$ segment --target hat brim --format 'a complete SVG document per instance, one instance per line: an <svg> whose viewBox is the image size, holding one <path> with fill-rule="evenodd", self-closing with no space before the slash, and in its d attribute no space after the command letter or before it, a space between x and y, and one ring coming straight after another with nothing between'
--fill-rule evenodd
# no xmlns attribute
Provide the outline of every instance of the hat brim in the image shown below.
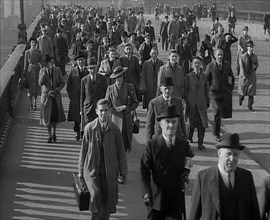
<svg viewBox="0 0 270 220"><path fill-rule="evenodd" d="M157 116L157 121L161 121L162 119L169 118L176 118L180 117L180 114L175 114L177 115L167 116L165 115Z"/></svg>
<svg viewBox="0 0 270 220"><path fill-rule="evenodd" d="M112 79L114 79L118 77L124 73L124 71L125 73L128 68L127 67L123 67L123 71L122 71L118 73L112 73L110 77Z"/></svg>
<svg viewBox="0 0 270 220"><path fill-rule="evenodd" d="M220 143L219 143L214 146L218 149L224 148L233 149L243 150L245 147L246 146L240 145L231 145L231 146Z"/></svg>
<svg viewBox="0 0 270 220"><path fill-rule="evenodd" d="M87 59L87 57L82 55L78 56L74 58L75 62L77 59L82 58Z"/></svg>

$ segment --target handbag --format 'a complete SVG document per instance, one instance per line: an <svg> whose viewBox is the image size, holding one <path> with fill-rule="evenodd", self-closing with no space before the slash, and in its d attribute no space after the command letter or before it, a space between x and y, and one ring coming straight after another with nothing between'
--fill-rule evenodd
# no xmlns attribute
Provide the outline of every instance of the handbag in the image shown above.
<svg viewBox="0 0 270 220"><path fill-rule="evenodd" d="M27 89L28 87L28 85L26 79L23 77L19 79L18 82L18 86L20 90Z"/></svg>
<svg viewBox="0 0 270 220"><path fill-rule="evenodd" d="M139 131L140 125L139 127L140 121L137 117L136 109L133 114L133 132L134 134L138 134L139 132Z"/></svg>
<svg viewBox="0 0 270 220"><path fill-rule="evenodd" d="M90 194L87 186L85 182L84 178L80 178L77 172L75 173L73 173L73 186L75 195L78 205L80 211L89 210L89 208Z"/></svg>

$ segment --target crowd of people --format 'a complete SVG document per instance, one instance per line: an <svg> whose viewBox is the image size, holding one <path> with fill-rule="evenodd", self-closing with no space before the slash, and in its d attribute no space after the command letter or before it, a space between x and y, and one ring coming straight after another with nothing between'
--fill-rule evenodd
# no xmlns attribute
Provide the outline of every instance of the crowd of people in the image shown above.
<svg viewBox="0 0 270 220"><path fill-rule="evenodd" d="M41 89L41 121L48 129L48 143L57 142L57 124L66 120L61 97L61 91L65 85L70 102L67 120L74 122L75 139L82 144L79 163L79 176L84 178L91 194L90 209L92 213L92 220L108 220L111 213L115 213L118 198L117 183L125 183L127 176L127 164L126 153L131 150L134 120L134 115L140 102L147 112L146 129L147 143L141 161L141 172L143 187L143 198L148 208L148 219L171 219L180 220L185 219L184 192L178 188L187 181L190 168L187 164L194 155L188 143L193 143L195 127L198 134L198 150L204 150L204 136L208 123L207 110L211 103L214 118L213 134L216 139L219 159L218 166L213 167L199 173L193 194L190 219L236 219L255 220L260 219L259 208L251 172L236 167L240 152L245 147L240 144L238 134L226 134L222 139L221 128L221 119L232 117L232 97L235 81L232 65L231 45L237 42L238 48L236 60L236 67L239 78L238 86L239 106L243 103L244 97L248 96L248 110L254 112L253 104L256 93L256 71L258 67L258 59L253 50L254 44L248 33L248 26L244 26L240 37L236 38L233 31L234 27L229 25L227 34L215 13L217 5L213 4L211 11L214 24L201 42L197 22L203 15L202 5L197 5L196 10L183 7L179 10L172 10L172 21L168 4L163 6L164 18L158 31L154 30L151 20L145 21L143 7L136 11L132 8L116 10L112 4L105 10L99 7L65 6L50 6L43 8L38 33L29 39L30 49L25 52L24 76L27 80L31 110L37 110L36 101ZM164 51L168 51L168 59L165 64L159 57L158 42ZM73 66L67 75L65 66L72 61ZM232 183L227 179L232 174ZM232 9L230 16L235 14Z"/></svg>

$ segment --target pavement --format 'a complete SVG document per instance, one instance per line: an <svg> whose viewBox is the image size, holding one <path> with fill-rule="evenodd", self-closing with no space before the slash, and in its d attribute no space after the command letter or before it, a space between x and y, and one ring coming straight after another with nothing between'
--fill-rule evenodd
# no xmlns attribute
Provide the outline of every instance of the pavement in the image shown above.
<svg viewBox="0 0 270 220"><path fill-rule="evenodd" d="M75 141L75 136L72 123L65 122L59 125L57 131L58 143L50 144L46 143L47 139L47 129L39 124L39 104L38 111L30 111L25 91L22 91L15 114L15 118L8 141L1 159L0 174L0 219L7 220L15 219L24 220L58 220L62 219L83 220L90 219L89 211L79 212L72 188L72 172L77 172L78 159L80 148L80 143ZM259 67L257 71L257 93L254 106L256 113L248 112L245 101L242 107L238 106L237 94L234 92L233 103L233 117L229 120L222 120L222 131L238 132L242 142L248 148L240 155L239 166L251 170L257 188L264 177L269 174L270 164L270 127L269 123L270 117L270 93L269 42L262 32L260 25L246 24L251 27L250 33L255 42L255 51L259 59ZM132 149L131 153L127 154L128 160L128 180L126 184L119 186L119 203L117 207L117 213L111 216L110 220L137 220L146 219L146 209L142 200L139 169L140 159L145 143L145 133L146 111L139 107L137 112L140 120L140 133L133 136ZM217 164L217 152L214 146L215 141L212 135L212 117L210 108L208 115L209 119L209 127L206 131L205 140L206 151L198 151L196 143L190 144L195 154L193 161L193 166L190 173L190 182L186 189L186 208L188 214L190 207L190 198L194 182L198 171L213 165ZM201 33L209 32L211 22L207 20L197 22ZM67 115L69 101L65 89L62 89L62 96L64 108ZM153 16L144 16L152 20L157 33L159 29L159 21L154 21ZM168 54L159 48L160 58L166 61ZM239 21L236 31L238 36L242 25ZM235 59L236 51L235 44L232 49L233 59ZM193 139L196 141L196 131Z"/></svg>

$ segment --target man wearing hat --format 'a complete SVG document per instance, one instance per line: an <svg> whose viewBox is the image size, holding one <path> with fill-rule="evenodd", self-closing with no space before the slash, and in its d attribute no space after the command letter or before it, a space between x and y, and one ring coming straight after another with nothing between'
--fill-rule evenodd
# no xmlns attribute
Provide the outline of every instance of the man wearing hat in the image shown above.
<svg viewBox="0 0 270 220"><path fill-rule="evenodd" d="M66 63L66 59L68 56L68 44L66 40L62 35L62 31L59 27L56 31L56 36L53 42L53 56L56 68L57 67L59 67L63 76L66 75L65 67Z"/></svg>
<svg viewBox="0 0 270 220"><path fill-rule="evenodd" d="M117 25L115 21L112 24L112 28L110 31L109 29L107 35L108 37L110 42L115 42L116 45L119 45L121 42L121 38L119 30L117 30Z"/></svg>
<svg viewBox="0 0 270 220"><path fill-rule="evenodd" d="M68 75L67 83L67 87L66 88L68 96L70 100L69 106L68 117L68 121L74 121L74 131L76 134L76 140L78 141L81 139L80 126L81 121L80 108L81 84L81 79L87 75L88 75L88 72L86 66L86 61L87 57L85 53L81 52L73 59L76 61L77 65L71 69Z"/></svg>
<svg viewBox="0 0 270 220"><path fill-rule="evenodd" d="M245 53L246 51L247 53L247 48L246 46L249 41L251 41L251 38L249 34L248 36L248 30L249 30L248 26L244 26L242 30L242 34L238 37L238 41L237 46L238 44L238 49L236 59L236 69L239 76L240 66L240 59L241 55Z"/></svg>
<svg viewBox="0 0 270 220"><path fill-rule="evenodd" d="M164 19L164 21L162 21L160 28L159 36L161 37L162 50L164 50L164 48L167 52L168 48L168 30L169 20L168 20L169 18L167 14Z"/></svg>
<svg viewBox="0 0 270 220"><path fill-rule="evenodd" d="M41 52L41 60L44 60L46 55L46 54L52 57L53 55L53 49L52 40L48 35L48 33L46 29L45 28L41 28L41 32L42 34L41 36L37 38L37 50L38 48Z"/></svg>
<svg viewBox="0 0 270 220"><path fill-rule="evenodd" d="M106 93L107 87L107 81L104 75L97 74L98 68L97 66L97 62L95 58L90 59L90 65L86 67L89 73L89 74L82 78L81 83L81 90L80 109L80 113L82 117L82 127L83 127L88 123L92 121L97 117L95 109L96 109L96 104L98 100L104 98Z"/></svg>
<svg viewBox="0 0 270 220"><path fill-rule="evenodd" d="M218 150L218 165L213 166L198 172L196 180L192 194L190 215L189 216L189 220L197 220L201 219L210 220L208 219L215 220L221 219L226 220L259 220L260 216L255 186L251 172L243 168L237 167L240 154L245 147L240 144L238 133L230 134L228 133L224 135L222 142L217 144L216 147Z"/></svg>
<svg viewBox="0 0 270 220"><path fill-rule="evenodd" d="M157 119L162 131L162 134L147 142L146 146L141 159L140 169L142 185L142 193L145 204L148 209L147 219L150 220L163 219L180 220L185 219L184 184L187 180L190 167L186 166L186 161L194 156L187 141L181 139L176 136L178 124L180 114L175 105L170 106L164 105Z"/></svg>
<svg viewBox="0 0 270 220"><path fill-rule="evenodd" d="M162 112L162 108L163 109L168 106L175 106L178 116L178 120L176 134L177 137L183 140L187 140L187 138L185 124L183 111L182 100L177 97L173 95L174 84L173 79L172 77L163 77L160 82L160 87L157 89L160 89L161 93L159 96L151 100L149 103L146 122L146 140L148 141L152 139L156 136L161 134L162 130L160 126L160 124L157 119Z"/></svg>
<svg viewBox="0 0 270 220"><path fill-rule="evenodd" d="M138 20L137 22L137 18L134 11L132 11L131 14L127 19L127 29L129 33L131 33L135 32L135 31L137 24Z"/></svg>
<svg viewBox="0 0 270 220"><path fill-rule="evenodd" d="M179 36L179 15L175 15L173 20L169 23L168 29L168 33L170 44L170 49L175 49L175 45Z"/></svg>
<svg viewBox="0 0 270 220"><path fill-rule="evenodd" d="M122 43L117 46L117 53L118 57L120 57L124 55L125 55L125 48L128 43L129 45L129 37L127 32L125 30L121 35L121 39ZM130 45L132 46L132 51L130 52L136 54L137 52L137 50L135 46L134 45Z"/></svg>
<svg viewBox="0 0 270 220"><path fill-rule="evenodd" d="M240 70L238 84L239 104L241 106L245 96L248 96L248 104L247 106L249 110L250 111L254 112L253 106L254 100L254 95L256 95L256 71L258 67L258 60L257 56L253 53L253 49L254 45L253 41L249 41L246 45L247 49L247 52L243 54L240 58Z"/></svg>
<svg viewBox="0 0 270 220"><path fill-rule="evenodd" d="M145 35L145 40L140 46L138 51L139 57L140 65L144 65L142 64L147 60L151 58L150 54L151 50L153 47L157 47L156 43L154 43L151 41L151 37L147 32Z"/></svg>
<svg viewBox="0 0 270 220"><path fill-rule="evenodd" d="M143 31L143 33L145 36L148 35L150 36L150 41L153 42L155 41L155 31L153 26L150 25L152 24L151 20L148 20L145 27Z"/></svg>

